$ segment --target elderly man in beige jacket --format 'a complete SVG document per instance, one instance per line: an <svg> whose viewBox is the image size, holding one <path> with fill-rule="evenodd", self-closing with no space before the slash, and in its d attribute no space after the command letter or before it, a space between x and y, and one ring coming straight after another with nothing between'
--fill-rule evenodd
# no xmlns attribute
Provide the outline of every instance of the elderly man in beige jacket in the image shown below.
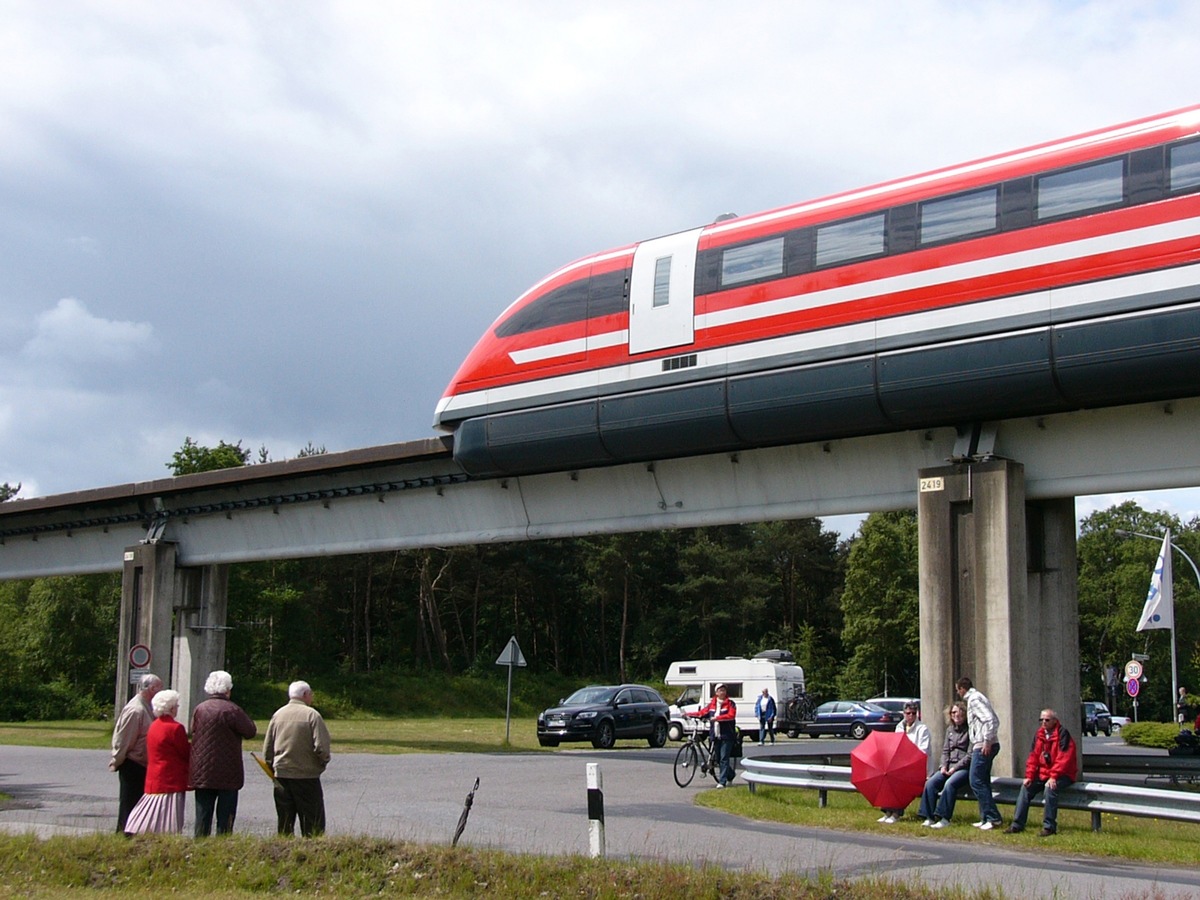
<svg viewBox="0 0 1200 900"><path fill-rule="evenodd" d="M301 834L306 837L319 835L325 831L325 814L320 777L330 759L330 736L322 716L312 707L313 691L307 682L295 681L288 688L289 702L274 713L267 728L263 751L266 762L273 769L276 781L274 792L279 834L290 836L294 834L296 819L299 818Z"/></svg>

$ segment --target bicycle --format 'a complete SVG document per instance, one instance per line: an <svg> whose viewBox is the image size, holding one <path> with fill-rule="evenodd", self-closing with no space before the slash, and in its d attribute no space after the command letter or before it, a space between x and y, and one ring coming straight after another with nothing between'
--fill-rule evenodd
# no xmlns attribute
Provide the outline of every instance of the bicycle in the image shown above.
<svg viewBox="0 0 1200 900"><path fill-rule="evenodd" d="M709 725L706 719L688 728L688 737L677 753L673 770L674 778L679 788L688 787L699 770L702 777L707 774L716 782L719 776L716 749L716 745L710 738Z"/></svg>

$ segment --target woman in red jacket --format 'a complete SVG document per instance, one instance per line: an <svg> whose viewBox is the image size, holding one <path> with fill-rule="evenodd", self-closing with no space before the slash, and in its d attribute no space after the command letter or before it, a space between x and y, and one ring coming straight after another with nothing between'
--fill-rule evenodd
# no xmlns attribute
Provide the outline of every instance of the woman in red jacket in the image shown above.
<svg viewBox="0 0 1200 900"><path fill-rule="evenodd" d="M145 792L130 814L125 830L127 834L150 832L179 833L183 831L186 793L189 787L190 745L183 725L176 721L180 699L179 693L172 690L165 690L157 693L151 701L156 718L149 728L146 739L147 757Z"/></svg>

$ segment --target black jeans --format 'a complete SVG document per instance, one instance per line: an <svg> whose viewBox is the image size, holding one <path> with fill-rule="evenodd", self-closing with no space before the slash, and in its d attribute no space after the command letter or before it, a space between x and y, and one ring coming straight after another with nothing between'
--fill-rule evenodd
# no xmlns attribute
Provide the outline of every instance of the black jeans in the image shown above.
<svg viewBox="0 0 1200 900"><path fill-rule="evenodd" d="M305 779L277 778L277 784L274 790L274 798L277 812L279 835L294 835L296 819L299 818L301 835L307 837L319 835L325 831L325 814L323 802L323 792L319 778Z"/></svg>
<svg viewBox="0 0 1200 900"><path fill-rule="evenodd" d="M196 837L209 836L212 832L213 821L215 812L217 834L232 834L238 803L238 790L224 790L201 788L195 788L195 822L194 833Z"/></svg>
<svg viewBox="0 0 1200 900"><path fill-rule="evenodd" d="M117 833L123 833L129 816L134 807L143 795L146 775L146 767L130 759L126 759L117 769L119 780L119 804L117 828Z"/></svg>

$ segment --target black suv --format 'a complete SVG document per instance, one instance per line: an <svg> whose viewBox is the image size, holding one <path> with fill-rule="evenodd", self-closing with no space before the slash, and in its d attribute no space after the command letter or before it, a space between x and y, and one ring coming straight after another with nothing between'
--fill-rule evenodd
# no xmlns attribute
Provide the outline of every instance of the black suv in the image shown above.
<svg viewBox="0 0 1200 900"><path fill-rule="evenodd" d="M553 747L564 741L590 740L595 748L610 749L617 739L644 738L655 748L664 746L668 738L669 706L654 689L642 685L624 684L613 686L589 686L578 690L554 707L546 710L538 716L537 729L539 744L545 747Z"/></svg>
<svg viewBox="0 0 1200 900"><path fill-rule="evenodd" d="M1112 735L1112 723L1111 714L1105 703L1088 701L1082 703L1082 733L1095 736L1101 731L1107 736Z"/></svg>

